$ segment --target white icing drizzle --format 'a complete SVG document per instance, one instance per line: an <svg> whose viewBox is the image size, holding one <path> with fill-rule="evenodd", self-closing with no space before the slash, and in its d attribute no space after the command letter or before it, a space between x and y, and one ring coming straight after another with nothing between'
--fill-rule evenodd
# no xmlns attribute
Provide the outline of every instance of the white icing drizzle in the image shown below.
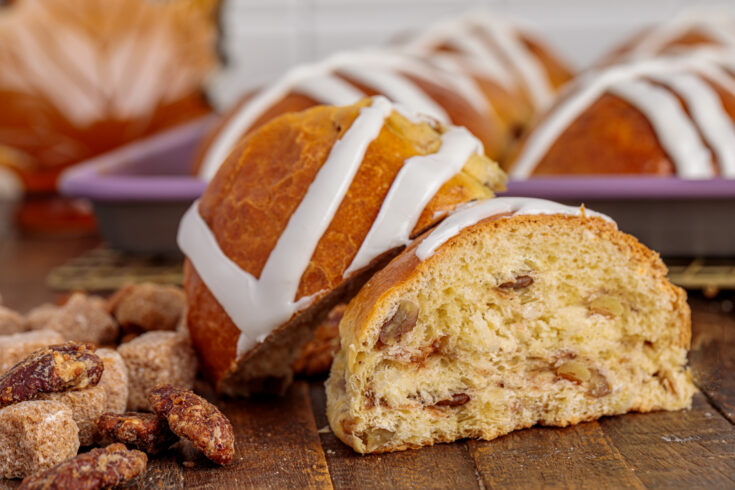
<svg viewBox="0 0 735 490"><path fill-rule="evenodd" d="M322 235L326 231L364 158L368 146L377 137L393 107L384 97L374 97L371 105L363 108L351 126L334 146L274 247L258 279L240 268L223 253L210 229L198 213L198 201L186 212L179 229L178 244L192 262L201 278L241 332L237 348L238 356L264 340L273 329L287 321L296 312L308 306L313 298L294 299L302 276Z"/></svg>
<svg viewBox="0 0 735 490"><path fill-rule="evenodd" d="M318 101L323 101L332 105L349 105L354 103L365 97L366 94L341 78L326 74L324 75L318 75L304 79L295 84L292 90Z"/></svg>
<svg viewBox="0 0 735 490"><path fill-rule="evenodd" d="M706 178L714 176L710 152L699 135L695 123L700 126L706 140L716 151L723 176L732 176L732 162L735 158L732 149L732 124L716 92L705 81L693 82L695 72L708 77L728 91L735 93L735 81L716 64L726 56L722 53L711 52L706 56L698 52L689 56L645 60L588 73L579 78L579 86L556 106L530 135L519 156L509 173L512 178L521 179L528 178L556 140L590 105L606 92L622 97L645 115L653 126L662 145L682 178ZM671 92L680 95L692 112L691 119ZM647 83L645 78L658 80L667 86L669 90Z"/></svg>
<svg viewBox="0 0 735 490"><path fill-rule="evenodd" d="M540 62L523 43L512 27L506 23L497 21L486 15L482 17L482 25L491 26L486 31L501 50L508 60L513 60L515 66L522 78L537 109L542 109L548 106L553 99L553 90L545 70Z"/></svg>
<svg viewBox="0 0 735 490"><path fill-rule="evenodd" d="M490 217L509 214L513 216L522 215L557 214L574 216L599 217L609 222L614 223L612 219L605 215L585 209L583 215L582 208L563 205L555 202L536 198L502 197L488 200L470 203L460 208L451 214L422 240L414 252L422 262L431 257L440 246L458 234L464 229Z"/></svg>
<svg viewBox="0 0 735 490"><path fill-rule="evenodd" d="M443 134L441 147L437 153L413 157L407 160L395 179L385 199L373 224L351 264L344 273L344 278L369 265L371 261L386 251L408 244L410 240L410 235L425 207L443 184L459 171L473 154L483 154L482 144L464 128L452 127Z"/></svg>
<svg viewBox="0 0 735 490"><path fill-rule="evenodd" d="M674 74L657 74L652 78L670 87L682 97L689 110L694 121L698 124L702 131L702 135L714 152L720 165L723 176L735 177L735 126L726 112L720 98L713 88L706 82L694 75L685 73L678 73Z"/></svg>
<svg viewBox="0 0 735 490"><path fill-rule="evenodd" d="M668 91L643 80L630 80L617 84L610 89L612 93L627 100L645 115L653 127L663 148L670 157L677 169L677 174L684 178L696 179L701 178L710 178L714 176L712 165L712 155L701 139L696 129L676 97Z"/></svg>
<svg viewBox="0 0 735 490"><path fill-rule="evenodd" d="M374 88L380 93L395 101L398 101L417 111L428 115L446 123L450 122L450 118L444 109L419 88L410 80L400 74L373 66L361 66L354 64L338 67L337 70L360 83Z"/></svg>
<svg viewBox="0 0 735 490"><path fill-rule="evenodd" d="M470 93L466 83L444 75L418 60L396 52L378 51L362 51L336 54L318 63L296 67L287 73L279 80L257 93L240 108L218 133L203 158L199 173L204 180L211 180L225 160L236 143L252 124L269 108L291 92L300 93L313 99L319 103L333 105L348 105L356 102L365 96L363 92L337 76L334 72L339 71L372 88L394 100L408 106L413 111L424 112L440 120L449 122L449 117L442 107L412 81L402 76L401 72L409 73L435 83L439 81L454 88L474 106L478 101L476 92Z"/></svg>
<svg viewBox="0 0 735 490"><path fill-rule="evenodd" d="M728 13L705 10L687 9L669 22L658 25L645 34L623 57L631 59L639 59L660 53L666 46L690 31L697 31L725 45L735 46L735 34L731 31L735 30L735 26Z"/></svg>

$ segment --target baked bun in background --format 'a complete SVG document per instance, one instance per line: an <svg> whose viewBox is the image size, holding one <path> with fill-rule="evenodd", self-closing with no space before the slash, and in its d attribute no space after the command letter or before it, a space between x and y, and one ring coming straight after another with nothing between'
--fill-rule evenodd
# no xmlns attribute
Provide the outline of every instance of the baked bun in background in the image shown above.
<svg viewBox="0 0 735 490"><path fill-rule="evenodd" d="M207 180L211 179L240 138L277 116L288 112L299 111L319 104L336 105L354 104L366 96L383 95L413 110L433 117L445 124L450 123L466 127L482 141L489 158L497 159L506 151L508 143L502 121L485 98L483 93L472 78L460 72L444 70L418 58L393 51L366 50L336 54L318 63L297 66L272 83L246 96L226 114L222 122L206 140L195 165L196 172Z"/></svg>
<svg viewBox="0 0 735 490"><path fill-rule="evenodd" d="M327 413L333 433L359 453L394 451L468 438L491 439L535 424L561 426L632 411L674 410L690 407L694 388L686 363L690 337L690 312L684 291L666 280L666 269L658 256L599 214L538 199L500 198L469 205L454 212L435 228L425 233L373 277L350 302L340 325L341 348L335 359L327 385Z"/></svg>
<svg viewBox="0 0 735 490"><path fill-rule="evenodd" d="M512 22L488 11L468 11L461 16L430 25L402 38L398 44L402 50L423 57L439 66L466 72L474 78L492 106L501 118L511 138L520 135L537 112L546 108L554 101L556 90L574 76L572 69L537 36L528 28Z"/></svg>
<svg viewBox="0 0 735 490"><path fill-rule="evenodd" d="M212 180L201 199L183 216L179 231L179 245L187 257L185 268L185 289L188 301L188 327L204 373L211 379L219 392L243 396L258 391L281 392L291 380L291 365L314 330L336 304L347 301L371 275L414 236L440 221L452 209L469 201L489 198L504 186L505 176L495 163L484 157L481 143L464 128L447 126L396 106L383 97L374 97L346 107L320 106L300 112L282 115L259 127L238 143Z"/></svg>
<svg viewBox="0 0 735 490"><path fill-rule="evenodd" d="M204 78L216 64L216 28L214 21L215 0L178 0L167 2L153 2L145 0L78 0L29 0L15 3L0 12L0 146L6 146L23 156L11 167L22 179L27 190L35 193L53 191L59 174L65 167L149 134L204 114L210 111L200 91Z"/></svg>
<svg viewBox="0 0 735 490"><path fill-rule="evenodd" d="M601 64L606 64L654 57L664 54L680 54L704 48L720 48L735 49L735 19L730 11L708 8L697 8L695 9L686 9L670 20L647 28L638 33L604 56Z"/></svg>
<svg viewBox="0 0 735 490"><path fill-rule="evenodd" d="M674 176L687 179L704 179L718 176L735 178L735 97L735 58L730 51L699 51L688 55L663 57L620 64L588 72L578 77L564 92L556 103L537 121L510 157L508 171L511 178L518 179L541 175L571 175L618 174Z"/></svg>

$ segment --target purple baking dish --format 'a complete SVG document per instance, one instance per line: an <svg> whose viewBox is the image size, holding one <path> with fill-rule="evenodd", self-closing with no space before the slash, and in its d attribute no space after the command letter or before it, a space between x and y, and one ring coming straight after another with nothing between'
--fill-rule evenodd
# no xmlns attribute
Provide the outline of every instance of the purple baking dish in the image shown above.
<svg viewBox="0 0 735 490"><path fill-rule="evenodd" d="M735 256L735 179L687 180L666 177L628 176L586 177L536 177L523 181L510 181L505 196L531 196L554 200L574 205L584 204L589 208L606 214L615 219L620 229L634 235L643 243L665 256Z"/></svg>
<svg viewBox="0 0 735 490"><path fill-rule="evenodd" d="M74 167L62 175L61 190L68 195L87 198L93 202L103 237L115 248L136 252L178 253L175 238L180 218L191 202L201 195L206 186L204 182L189 174L195 151L203 135L214 121L214 117L208 117L129 145ZM636 236L644 243L666 256L735 256L735 180L718 179L699 181L657 177L610 177L570 177L534 178L523 181L511 181L504 195L546 198L574 205L584 204L615 219L621 229Z"/></svg>
<svg viewBox="0 0 735 490"><path fill-rule="evenodd" d="M213 123L214 118L209 116L124 146L73 167L62 174L60 181L60 191L66 195L88 199L93 203L102 236L114 248L132 252L159 253L179 253L175 238L179 220L190 204L201 195L206 186L205 182L190 173L194 155L201 138Z"/></svg>

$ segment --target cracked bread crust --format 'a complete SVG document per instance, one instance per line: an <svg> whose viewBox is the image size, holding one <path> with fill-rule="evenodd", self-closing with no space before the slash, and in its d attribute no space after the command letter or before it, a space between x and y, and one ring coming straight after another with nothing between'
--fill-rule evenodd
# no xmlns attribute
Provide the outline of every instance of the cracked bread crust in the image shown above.
<svg viewBox="0 0 735 490"><path fill-rule="evenodd" d="M666 268L656 254L600 218L536 215L487 219L458 233L422 263L415 254L421 238L371 279L349 305L340 326L341 346L327 383L328 419L336 436L359 452L388 452L470 437L488 440L536 424L562 426L630 411L674 410L689 407L694 389L685 361L690 339L690 314L684 291L665 280ZM381 345L381 331L391 325L406 301L420 310L413 324L403 325L391 344Z"/></svg>

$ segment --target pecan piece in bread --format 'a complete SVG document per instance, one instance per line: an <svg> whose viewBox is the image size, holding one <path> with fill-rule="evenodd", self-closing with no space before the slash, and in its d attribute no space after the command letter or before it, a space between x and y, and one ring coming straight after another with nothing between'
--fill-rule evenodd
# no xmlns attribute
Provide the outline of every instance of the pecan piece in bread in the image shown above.
<svg viewBox="0 0 735 490"><path fill-rule="evenodd" d="M94 449L37 474L26 477L18 488L22 490L61 489L83 489L88 490L106 488L120 485L133 479L145 471L147 463L147 456L143 452L135 450L129 450L122 444L116 443L103 448Z"/></svg>
<svg viewBox="0 0 735 490"><path fill-rule="evenodd" d="M167 421L163 418L155 414L139 412L129 412L122 414L107 412L96 419L96 426L103 441L120 442L150 454L156 454L170 447L178 438L169 428Z"/></svg>
<svg viewBox="0 0 735 490"><path fill-rule="evenodd" d="M84 344L72 342L48 347L35 352L6 372L0 379L0 408L23 401L37 399L42 393L49 393L83 389L98 384L104 368L103 362L94 353L95 347L91 344Z"/></svg>
<svg viewBox="0 0 735 490"><path fill-rule="evenodd" d="M399 341L403 335L409 333L415 326L417 322L419 313L419 309L417 305L411 301L403 300L399 302L396 312L393 316L384 323L381 328L378 341L380 346L389 345L393 344Z"/></svg>
<svg viewBox="0 0 735 490"><path fill-rule="evenodd" d="M201 397L190 391L165 384L157 387L148 393L148 400L154 412L166 418L171 429L175 434L191 441L195 448L203 452L205 456L216 463L223 465L231 463L234 457L234 434L232 426L228 419L213 405Z"/></svg>

